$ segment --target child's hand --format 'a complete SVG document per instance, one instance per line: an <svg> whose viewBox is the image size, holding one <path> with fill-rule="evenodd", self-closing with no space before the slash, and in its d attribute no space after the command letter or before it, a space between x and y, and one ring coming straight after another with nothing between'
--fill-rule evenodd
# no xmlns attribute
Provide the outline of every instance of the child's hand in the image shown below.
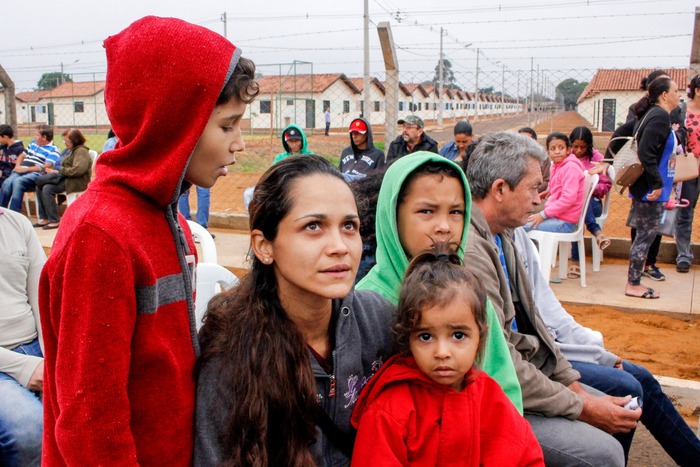
<svg viewBox="0 0 700 467"><path fill-rule="evenodd" d="M535 229L543 222L544 218L540 213L532 215L528 219L529 224L530 222L530 227L534 229Z"/></svg>
<svg viewBox="0 0 700 467"><path fill-rule="evenodd" d="M547 189L539 193L540 200L546 200L550 195L550 190Z"/></svg>

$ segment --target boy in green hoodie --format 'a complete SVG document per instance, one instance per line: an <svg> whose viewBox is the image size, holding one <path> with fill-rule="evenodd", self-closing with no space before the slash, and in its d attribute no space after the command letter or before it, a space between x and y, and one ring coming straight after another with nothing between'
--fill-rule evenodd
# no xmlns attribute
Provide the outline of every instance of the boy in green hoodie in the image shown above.
<svg viewBox="0 0 700 467"><path fill-rule="evenodd" d="M469 187L465 176L458 165L435 153L420 151L397 161L388 169L381 187L376 212L376 255L377 263L364 278L357 284L356 288L374 290L396 304L404 274L411 258L424 249L429 248L432 241L454 241L460 244L458 255L463 258L470 218L471 198ZM487 301L487 320L489 329L481 368L497 381L518 410L522 414L522 398L520 388L506 342L492 304ZM461 193L455 193L453 179L461 186Z"/></svg>
<svg viewBox="0 0 700 467"><path fill-rule="evenodd" d="M273 161L273 165L290 156L304 154L313 154L313 152L309 151L306 136L301 128L294 124L289 124L284 130L281 137L283 146L286 151L277 155Z"/></svg>

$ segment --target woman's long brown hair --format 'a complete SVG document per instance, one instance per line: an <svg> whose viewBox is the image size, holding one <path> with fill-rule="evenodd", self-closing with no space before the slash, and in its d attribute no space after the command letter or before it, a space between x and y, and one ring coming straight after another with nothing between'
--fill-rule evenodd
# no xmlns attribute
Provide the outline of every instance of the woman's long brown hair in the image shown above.
<svg viewBox="0 0 700 467"><path fill-rule="evenodd" d="M315 382L303 337L287 316L280 303L273 266L264 264L251 253L252 265L250 271L234 289L216 296L210 303L200 335L202 353L198 363L198 370L215 358L220 369L211 405L217 406L217 400L226 401L222 406L231 406L226 431L218 435L225 450L224 465L266 466L271 465L308 466L314 464L312 452L316 436L314 413L317 408ZM289 198L293 181L316 174L325 174L343 179L341 174L324 158L309 155L291 157L273 166L264 174L256 188L250 207L250 230L259 229L267 240L275 240L279 223L291 210L294 200Z"/></svg>

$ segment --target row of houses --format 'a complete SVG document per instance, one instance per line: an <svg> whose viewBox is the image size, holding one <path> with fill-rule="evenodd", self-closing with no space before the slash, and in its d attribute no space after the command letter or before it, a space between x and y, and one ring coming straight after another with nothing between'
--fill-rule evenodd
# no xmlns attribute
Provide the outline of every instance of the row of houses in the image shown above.
<svg viewBox="0 0 700 467"><path fill-rule="evenodd" d="M324 129L324 110L330 108L332 128L346 128L354 117L364 114L363 89L363 78L349 78L343 73L328 74L312 74L264 76L259 79L260 95L249 108L244 126L256 129L279 129L290 123L295 123L309 129ZM19 125L46 123L60 127L93 127L103 129L109 127L104 101L105 81L67 82L51 90L16 93L17 118ZM654 69L629 69L623 70L599 69L578 99L578 111L597 131L612 131L625 121L629 106L644 95L639 83ZM472 119L477 112L480 116L519 113L525 110L523 103L512 98L445 88L442 95L442 113L444 119L453 120L464 118ZM435 86L412 83L399 83L398 118L414 113L425 120L436 120L439 114L440 98L439 91ZM370 82L370 120L373 125L383 125L385 121L387 83L374 78ZM680 89L686 89L690 69L668 69L670 75L678 84ZM0 109L5 109L4 94L0 89ZM0 116L0 122L6 122L4 111Z"/></svg>
<svg viewBox="0 0 700 467"><path fill-rule="evenodd" d="M281 128L292 122L308 129L323 129L325 125L324 110L330 108L332 128L344 128L359 115L364 114L363 78L349 78L343 73L328 74L308 74L281 76L264 76L259 79L260 91L258 98L249 108L245 124L255 129ZM104 103L105 81L66 82L51 90L16 93L17 119L19 125L45 123L60 127L74 126L104 128L109 126ZM509 97L502 98L496 95L471 93L457 89L444 88L442 95L443 119L456 119L473 117L478 110L478 115L509 114L523 112L523 104ZM440 94L436 86L413 83L399 83L398 118L414 113L425 120L435 120L439 116ZM372 124L383 124L385 120L387 84L373 77L370 82L370 118ZM4 93L0 93L0 109L4 109Z"/></svg>

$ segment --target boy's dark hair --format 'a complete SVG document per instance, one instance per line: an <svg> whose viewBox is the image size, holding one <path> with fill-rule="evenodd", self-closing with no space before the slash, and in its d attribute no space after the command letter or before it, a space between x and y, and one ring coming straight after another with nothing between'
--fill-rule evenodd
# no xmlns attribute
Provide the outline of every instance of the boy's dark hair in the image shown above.
<svg viewBox="0 0 700 467"><path fill-rule="evenodd" d="M535 130L530 127L523 127L518 130L518 133L524 133L529 135L535 140L537 140L537 135L535 131Z"/></svg>
<svg viewBox="0 0 700 467"><path fill-rule="evenodd" d="M563 133L559 132L554 132L550 134L549 134L546 140L546 146L547 150L549 149L549 145L552 140L556 139L564 141L567 147L570 148L571 146L571 142L568 137L568 136Z"/></svg>
<svg viewBox="0 0 700 467"><path fill-rule="evenodd" d="M48 141L53 141L54 133L53 127L48 125L39 125L37 128L40 134L45 137Z"/></svg>
<svg viewBox="0 0 700 467"><path fill-rule="evenodd" d="M253 101L259 92L259 86L255 78L255 65L251 60L241 57L238 62L231 76L223 88L216 102L216 106L225 104L235 97L242 102L247 104Z"/></svg>
<svg viewBox="0 0 700 467"><path fill-rule="evenodd" d="M424 175L438 175L444 177L450 177L459 180L461 185L462 178L459 170L448 164L433 161L429 161L415 169L414 171L407 176L402 185L397 198L397 206L402 204L412 182Z"/></svg>
<svg viewBox="0 0 700 467"><path fill-rule="evenodd" d="M11 138L15 137L14 136L14 132L13 128L9 125L5 124L1 124L0 127L0 136L5 136Z"/></svg>
<svg viewBox="0 0 700 467"><path fill-rule="evenodd" d="M416 256L408 266L401 289L398 302L397 319L393 327L396 352L406 352L409 348L409 339L412 332L421 320L422 310L438 307L444 307L455 300L460 299L471 309L479 330L479 342L476 361L480 361L485 343L488 329L486 317L486 292L476 277L464 267L457 251L459 244L452 242L435 242L432 248Z"/></svg>

